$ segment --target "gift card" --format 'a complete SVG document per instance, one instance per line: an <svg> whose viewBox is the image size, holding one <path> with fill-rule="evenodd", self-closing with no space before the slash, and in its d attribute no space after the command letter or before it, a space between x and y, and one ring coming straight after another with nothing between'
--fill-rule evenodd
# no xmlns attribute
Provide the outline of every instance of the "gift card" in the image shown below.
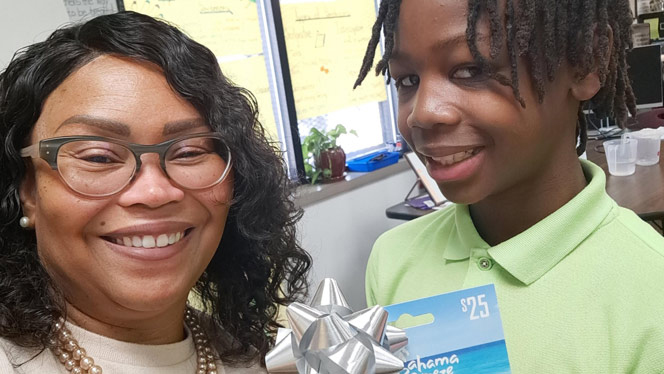
<svg viewBox="0 0 664 374"><path fill-rule="evenodd" d="M511 373L494 285L492 284L392 305L384 308L389 312L388 324L405 329L408 338L408 344L401 353L405 368L400 374L467 374Z"/></svg>

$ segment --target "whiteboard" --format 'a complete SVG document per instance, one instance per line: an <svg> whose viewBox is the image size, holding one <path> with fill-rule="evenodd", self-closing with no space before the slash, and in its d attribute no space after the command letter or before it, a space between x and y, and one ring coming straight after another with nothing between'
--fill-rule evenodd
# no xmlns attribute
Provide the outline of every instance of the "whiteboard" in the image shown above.
<svg viewBox="0 0 664 374"><path fill-rule="evenodd" d="M117 5L116 0L63 0L70 21L74 22L85 21L100 15L115 13L117 12Z"/></svg>
<svg viewBox="0 0 664 374"><path fill-rule="evenodd" d="M0 0L0 35L0 71L4 69L18 49L34 43L45 40L56 28L65 24L69 21L65 7L62 1L46 0L15 1L11 0Z"/></svg>

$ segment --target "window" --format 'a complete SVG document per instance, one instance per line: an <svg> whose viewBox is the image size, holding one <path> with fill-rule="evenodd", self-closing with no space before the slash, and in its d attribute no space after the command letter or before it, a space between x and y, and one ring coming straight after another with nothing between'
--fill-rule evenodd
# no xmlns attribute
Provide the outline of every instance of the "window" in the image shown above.
<svg viewBox="0 0 664 374"><path fill-rule="evenodd" d="M382 147L395 141L393 93L382 77L368 76L360 87L352 89L357 76L376 15L376 3L372 0L326 0L280 0L280 7L297 117L297 128L302 140L314 126L320 130L333 128L338 124L342 124L349 130L355 130L359 136L342 136L338 141L350 158Z"/></svg>
<svg viewBox="0 0 664 374"><path fill-rule="evenodd" d="M342 136L338 142L345 150L349 158L385 147L385 143L394 143L396 138L394 88L385 84L383 77L374 77L372 73L357 90L351 89L360 67L376 14L376 0L199 0L194 2L185 0L118 0L119 10L132 10L163 19L177 26L195 40L211 49L217 57L223 72L239 85L249 89L258 101L261 122L273 139L279 142L291 180L303 174L303 164L300 143L312 127L330 129L341 123L349 130L355 130L359 136Z"/></svg>

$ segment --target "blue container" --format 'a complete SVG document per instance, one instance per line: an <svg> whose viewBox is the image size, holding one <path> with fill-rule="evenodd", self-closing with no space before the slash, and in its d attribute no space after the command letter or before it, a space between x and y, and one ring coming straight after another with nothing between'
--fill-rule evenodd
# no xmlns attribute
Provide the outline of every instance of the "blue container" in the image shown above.
<svg viewBox="0 0 664 374"><path fill-rule="evenodd" d="M352 171L363 172L368 172L382 168L398 162L400 153L398 152L379 151L357 158L348 161L347 164L348 169Z"/></svg>

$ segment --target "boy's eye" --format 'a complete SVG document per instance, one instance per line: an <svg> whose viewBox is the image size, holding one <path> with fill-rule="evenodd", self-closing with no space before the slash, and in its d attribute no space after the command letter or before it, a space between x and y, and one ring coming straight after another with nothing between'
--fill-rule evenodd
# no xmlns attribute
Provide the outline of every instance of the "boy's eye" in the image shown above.
<svg viewBox="0 0 664 374"><path fill-rule="evenodd" d="M478 67L476 66L466 66L456 70L453 74L453 78L460 79L471 79L481 77L483 74L482 70Z"/></svg>
<svg viewBox="0 0 664 374"><path fill-rule="evenodd" d="M397 88L407 88L415 86L419 84L419 77L415 75L410 75L400 78L396 79L395 83Z"/></svg>

